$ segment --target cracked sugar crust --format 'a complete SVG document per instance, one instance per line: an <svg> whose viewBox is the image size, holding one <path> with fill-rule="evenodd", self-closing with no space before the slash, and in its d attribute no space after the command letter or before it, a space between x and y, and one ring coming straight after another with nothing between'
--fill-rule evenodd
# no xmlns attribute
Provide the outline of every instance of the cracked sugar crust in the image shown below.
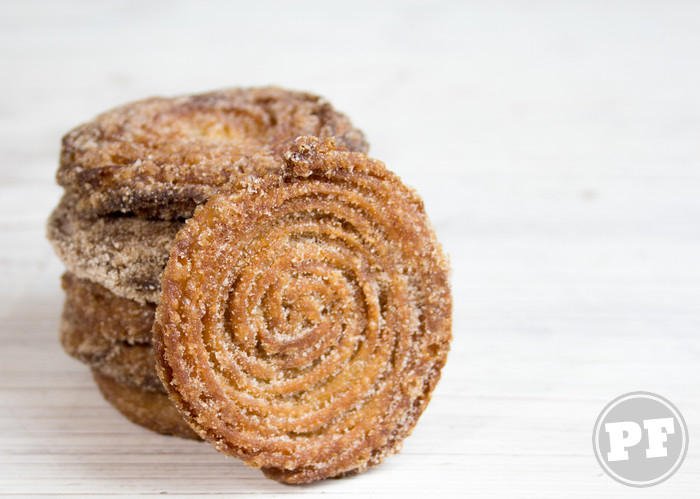
<svg viewBox="0 0 700 499"><path fill-rule="evenodd" d="M47 227L47 236L57 254L69 271L78 277L100 284L116 295L143 303L158 303L160 295L160 276L167 261L170 248L177 232L184 223L180 221L146 220L135 217L104 216L91 219L80 217L76 211L73 197L66 194L50 216Z"/></svg>
<svg viewBox="0 0 700 499"><path fill-rule="evenodd" d="M218 449L260 469L269 477L285 483L304 483L361 472L399 450L426 407L446 360L451 338L451 301L447 262L427 218L421 199L380 162L340 148L333 141L301 136L284 155L285 165L279 174L256 180L243 188L217 194L199 208L178 234L162 278L162 293L153 330L157 371L170 397L193 429Z"/></svg>
<svg viewBox="0 0 700 499"><path fill-rule="evenodd" d="M93 378L104 398L127 419L136 424L152 431L166 435L171 435L189 439L200 439L182 418L175 407L165 394L161 393L143 390L121 383L93 369Z"/></svg>
<svg viewBox="0 0 700 499"><path fill-rule="evenodd" d="M151 304L140 304L134 301L118 297L99 285L67 273L62 276L62 285L66 295L60 325L60 339L65 352L100 373L114 379L123 384L149 391L164 393L164 389L155 371L154 355L151 343L155 306Z"/></svg>
<svg viewBox="0 0 700 499"><path fill-rule="evenodd" d="M337 143L350 150L366 151L368 147L362 132L354 127L346 116L334 110L330 103L317 95L271 87L257 88L236 88L195 95L170 98L156 97L127 104L108 111L69 132L63 139L57 182L76 198L75 210L84 215L100 215L112 213L127 213L149 218L171 219L190 217L195 207L232 179L278 170L281 153L290 141L301 135L315 135L323 138L336 136Z"/></svg>

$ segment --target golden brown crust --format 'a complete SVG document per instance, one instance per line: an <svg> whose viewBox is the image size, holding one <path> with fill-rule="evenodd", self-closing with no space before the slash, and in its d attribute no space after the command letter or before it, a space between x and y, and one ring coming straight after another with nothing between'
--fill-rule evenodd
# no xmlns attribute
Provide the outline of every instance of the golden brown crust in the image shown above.
<svg viewBox="0 0 700 499"><path fill-rule="evenodd" d="M154 327L157 370L169 395L194 430L220 450L263 470L268 477L287 483L304 483L361 471L397 451L426 406L446 359L451 337L451 303L447 264L424 212L421 200L381 163L360 154L340 150L333 141L302 136L286 154L282 173L253 181L244 188L214 196L198 210L178 234L162 279L162 292Z"/></svg>
<svg viewBox="0 0 700 499"><path fill-rule="evenodd" d="M279 155L287 143L300 135L335 136L340 143L352 150L366 151L367 145L361 132L353 127L348 118L333 109L328 102L315 95L270 87L266 88L231 89L190 96L170 98L156 97L127 104L102 114L90 122L75 128L63 138L60 167L57 173L57 182L76 198L76 210L83 214L99 215L118 212L154 218L189 217L196 206L233 178L275 170L279 167ZM255 162L246 160L255 156Z"/></svg>
<svg viewBox="0 0 700 499"><path fill-rule="evenodd" d="M63 348L70 355L91 367L95 370L116 380L121 383L149 391L163 392L164 390L154 368L153 350L151 344L151 332L155 309L155 305L143 305L114 295L101 286L65 273L61 279L66 295L60 327L60 337Z"/></svg>
<svg viewBox="0 0 700 499"><path fill-rule="evenodd" d="M143 303L158 302L160 294L160 276L167 260L169 251L177 231L183 226L181 221L146 220L134 217L100 217L89 219L80 217L76 211L74 199L70 196L64 196L50 217L47 226L47 237L70 272L81 278L101 284L116 295Z"/></svg>
<svg viewBox="0 0 700 499"><path fill-rule="evenodd" d="M93 369L93 377L104 398L123 415L132 422L157 433L191 439L199 439L196 433L188 426L165 394L142 390L118 382L111 378Z"/></svg>

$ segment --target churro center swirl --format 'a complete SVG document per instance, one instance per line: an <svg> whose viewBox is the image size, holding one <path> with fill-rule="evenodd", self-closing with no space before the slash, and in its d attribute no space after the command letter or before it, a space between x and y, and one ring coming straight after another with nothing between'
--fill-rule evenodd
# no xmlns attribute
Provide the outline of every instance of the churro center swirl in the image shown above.
<svg viewBox="0 0 700 499"><path fill-rule="evenodd" d="M420 199L381 164L361 154L337 150L333 142L301 137L287 154L284 172L211 199L179 233L164 274L162 296L157 315L155 337L160 374L169 392L192 426L206 439L284 482L303 482L360 470L396 450L421 413L438 378L449 346L451 302L447 280L447 265L425 215Z"/></svg>

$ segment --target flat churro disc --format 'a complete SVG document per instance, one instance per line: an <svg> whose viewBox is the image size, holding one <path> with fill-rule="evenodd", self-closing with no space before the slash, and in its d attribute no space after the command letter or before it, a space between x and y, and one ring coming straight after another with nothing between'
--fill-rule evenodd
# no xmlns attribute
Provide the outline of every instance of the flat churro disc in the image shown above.
<svg viewBox="0 0 700 499"><path fill-rule="evenodd" d="M103 397L125 417L134 423L145 428L158 433L192 439L199 439L196 433L187 425L171 402L165 394L140 389L121 383L93 369L93 377Z"/></svg>
<svg viewBox="0 0 700 499"><path fill-rule="evenodd" d="M397 451L428 403L447 356L451 335L451 303L447 263L425 214L422 201L379 161L338 148L334 141L301 136L286 153L281 173L249 182L230 192L217 194L197 210L177 236L164 274L154 330L157 369L166 390L192 428L216 448L264 471L270 477L286 483L303 483L359 472Z"/></svg>
<svg viewBox="0 0 700 499"><path fill-rule="evenodd" d="M57 254L71 273L82 279L86 279L100 284L116 295L144 304L158 302L160 295L160 277L167 261L170 248L177 232L184 225L181 221L149 220L129 216L119 217L106 216L93 218L84 218L76 211L74 199L65 195L50 217L47 226L47 236Z"/></svg>
<svg viewBox="0 0 700 499"><path fill-rule="evenodd" d="M202 202L233 178L277 170L280 153L288 142L300 135L334 136L346 147L352 150L366 151L367 145L361 132L353 127L348 118L333 109L330 103L315 95L276 88L235 88L196 95L168 98L151 98L127 104L108 111L69 132L63 139L60 164L57 174L58 183L76 200L75 210L84 215L101 215L115 213L133 214L144 217L169 219L190 216L195 206ZM246 161L254 156L256 161Z"/></svg>
<svg viewBox="0 0 700 499"><path fill-rule="evenodd" d="M151 340L155 308L154 304L142 304L116 296L100 285L79 278L67 272L61 280L66 296L60 326L60 340L65 352L102 374L111 377L120 383L144 390L160 392L165 392L155 371L153 351Z"/></svg>

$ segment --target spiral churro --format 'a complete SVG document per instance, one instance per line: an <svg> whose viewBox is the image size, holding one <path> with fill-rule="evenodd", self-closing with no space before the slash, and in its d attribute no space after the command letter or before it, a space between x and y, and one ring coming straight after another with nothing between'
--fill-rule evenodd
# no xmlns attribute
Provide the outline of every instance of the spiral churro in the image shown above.
<svg viewBox="0 0 700 499"><path fill-rule="evenodd" d="M270 477L286 483L303 483L365 470L397 450L426 406L444 365L451 337L451 307L447 263L427 219L421 200L379 161L339 149L334 141L302 136L284 153L285 163L280 172L211 198L178 233L163 276L161 299L157 309L154 336L157 370L170 397L193 429L216 448L262 470Z"/></svg>
<svg viewBox="0 0 700 499"><path fill-rule="evenodd" d="M171 98L151 98L118 107L71 131L63 138L60 164L56 179L76 201L75 210L84 215L103 215L113 213L134 214L141 217L170 219L190 216L195 206L202 202L233 178L275 170L280 152L288 142L300 135L309 134L325 137L334 136L349 149L363 151L367 149L363 134L325 100L315 95L270 87L243 89L237 88L196 95Z"/></svg>

